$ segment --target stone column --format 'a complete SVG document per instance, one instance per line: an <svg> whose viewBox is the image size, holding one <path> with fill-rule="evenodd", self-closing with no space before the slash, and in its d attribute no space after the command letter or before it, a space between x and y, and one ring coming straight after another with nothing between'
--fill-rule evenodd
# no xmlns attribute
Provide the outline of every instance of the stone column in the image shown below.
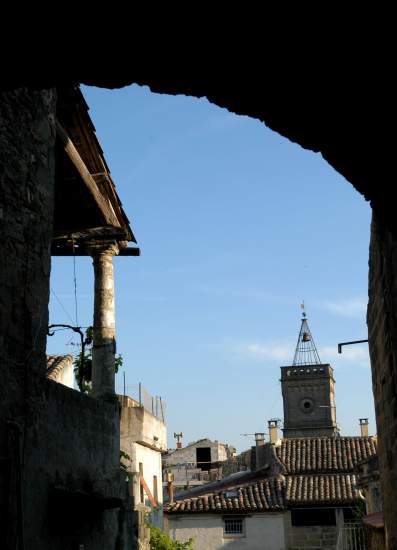
<svg viewBox="0 0 397 550"><path fill-rule="evenodd" d="M112 259L120 250L115 242L108 242L90 246L89 250L93 260L95 284L92 365L92 392L94 397L115 396L115 354L116 350L115 331L114 273Z"/></svg>

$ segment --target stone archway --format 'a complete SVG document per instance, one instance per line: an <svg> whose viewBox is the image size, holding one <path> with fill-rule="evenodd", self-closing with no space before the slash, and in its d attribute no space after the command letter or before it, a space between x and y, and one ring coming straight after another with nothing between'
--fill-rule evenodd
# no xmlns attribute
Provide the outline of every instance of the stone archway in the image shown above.
<svg viewBox="0 0 397 550"><path fill-rule="evenodd" d="M390 187L381 135L389 108L385 95L386 86L367 85L378 81L375 66L365 66L365 58L352 71L351 59L338 59L339 65L326 62L320 68L316 62L309 63L307 59L291 59L282 64L260 64L260 56L250 58L252 68L248 68L243 55L230 59L216 58L205 52L189 61L188 72L185 64L168 57L165 49L161 54L167 62L148 63L142 70L143 54L139 60L140 65L118 59L120 69L108 67L88 68L82 62L65 71L57 78L37 73L33 81L27 78L9 79L7 89L33 84L37 89L50 88L77 82L111 88L135 83L148 86L155 92L208 97L209 101L237 113L257 118L277 132L304 147L319 153L339 172L370 202L374 212L374 217L371 243L368 324L379 442L379 451L386 521L390 548L397 547L397 523L396 519L397 483L397 400L396 392L397 374L397 320L395 312L397 304L397 219L394 212L393 191ZM38 322L33 312L27 310L33 321L26 326L27 339L32 339L31 327ZM37 261L48 260L48 251L45 246L37 252ZM41 147L45 147L46 139L50 147L53 136L42 136ZM21 248L15 251L21 261ZM113 48L113 55L118 55L117 48ZM41 219L44 228L45 212ZM43 290L42 300L47 299Z"/></svg>

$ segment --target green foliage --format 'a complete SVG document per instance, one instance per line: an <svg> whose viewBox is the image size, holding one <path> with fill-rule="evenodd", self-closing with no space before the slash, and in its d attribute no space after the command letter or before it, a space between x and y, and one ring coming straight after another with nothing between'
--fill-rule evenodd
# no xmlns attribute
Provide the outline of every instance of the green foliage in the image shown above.
<svg viewBox="0 0 397 550"><path fill-rule="evenodd" d="M92 391L92 355L93 333L93 326L86 328L85 335L85 348L84 355L81 351L74 359L74 372L77 384L81 392L88 394ZM115 356L115 371L116 374L123 363L123 359L121 355Z"/></svg>
<svg viewBox="0 0 397 550"><path fill-rule="evenodd" d="M366 501L363 499L359 499L355 507L353 509L353 515L355 519L355 520L359 521L363 520L362 519L366 514Z"/></svg>
<svg viewBox="0 0 397 550"><path fill-rule="evenodd" d="M151 550L193 550L193 539L189 539L189 540L185 542L175 541L170 538L168 534L167 534L159 528L149 524L150 532L150 546Z"/></svg>
<svg viewBox="0 0 397 550"><path fill-rule="evenodd" d="M131 462L131 458L129 454L125 452L120 449L120 466L121 470L125 473L126 477L129 481L132 479L132 474L128 470L128 466L124 461L123 463L123 459L127 460Z"/></svg>

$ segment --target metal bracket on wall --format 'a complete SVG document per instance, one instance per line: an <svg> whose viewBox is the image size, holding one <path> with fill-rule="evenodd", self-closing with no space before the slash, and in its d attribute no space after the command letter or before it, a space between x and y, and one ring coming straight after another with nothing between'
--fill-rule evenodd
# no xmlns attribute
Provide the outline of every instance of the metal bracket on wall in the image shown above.
<svg viewBox="0 0 397 550"><path fill-rule="evenodd" d="M338 353L341 354L342 352L342 346L349 345L353 344L362 343L368 342L368 339L364 339L364 340L351 341L347 342L338 343Z"/></svg>

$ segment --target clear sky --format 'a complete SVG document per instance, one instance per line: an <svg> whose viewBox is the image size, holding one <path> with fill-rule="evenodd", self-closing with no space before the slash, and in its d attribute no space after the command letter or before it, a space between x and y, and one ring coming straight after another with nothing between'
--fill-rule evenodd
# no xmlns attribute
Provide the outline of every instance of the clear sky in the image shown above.
<svg viewBox="0 0 397 550"><path fill-rule="evenodd" d="M318 154L306 150L275 133L256 120L232 114L203 99L153 94L145 87L133 86L119 90L82 89L117 190L141 250L141 257L115 258L116 288L117 350L123 357L127 385L132 393L138 382L166 401L169 445L174 446L173 433L183 431L185 444L204 437L230 443L242 450L253 444L253 437L240 435L265 430L268 418L283 417L279 367L291 363L300 326L300 302L305 301L310 326L322 363L330 362L335 368L337 419L343 435L359 435L358 417L369 417L371 434L376 432L367 343L344 348L342 356L337 354L337 342L367 338L366 315L370 208L361 195ZM70 323L74 316L73 258L52 258L50 323ZM93 299L93 273L90 258L76 258L76 271L79 325L92 325ZM67 332L48 339L49 353L76 353ZM117 389L122 392L124 374L121 370L116 379Z"/></svg>

